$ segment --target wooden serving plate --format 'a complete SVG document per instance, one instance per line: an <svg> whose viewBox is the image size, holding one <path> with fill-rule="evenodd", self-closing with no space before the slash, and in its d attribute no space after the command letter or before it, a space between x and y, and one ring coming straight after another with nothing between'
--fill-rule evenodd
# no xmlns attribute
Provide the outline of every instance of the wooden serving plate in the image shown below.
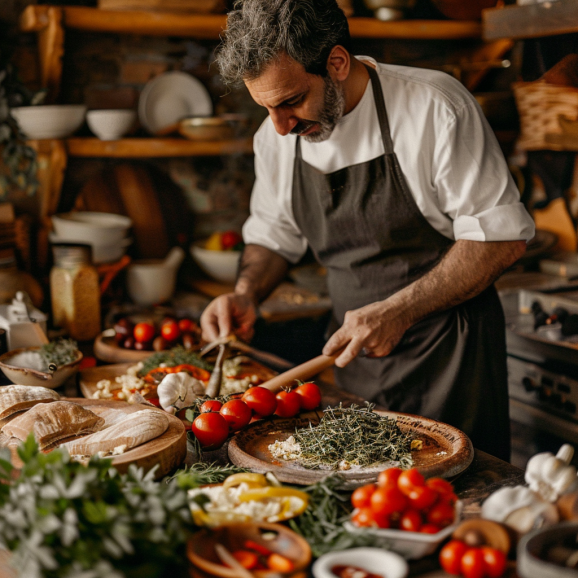
<svg viewBox="0 0 578 578"><path fill-rule="evenodd" d="M142 351L124 348L117 345L113 336L108 336L101 333L95 340L93 346L94 355L102 361L113 363L132 362L132 364L142 361L156 352L153 351Z"/></svg>
<svg viewBox="0 0 578 578"><path fill-rule="evenodd" d="M254 423L244 430L237 433L229 443L228 450L229 458L235 465L264 473L271 470L280 481L306 485L317 482L334 471L329 469L313 469L305 468L296 461L285 461L273 457L267 447L278 440L285 440L299 427L305 427L311 422L316 423L320 420L317 413L312 412L295 418L267 420ZM438 421L419 416L387 411L376 411L381 415L396 419L401 431L411 431L415 437L423 442L422 450L413 451L414 466L426 477L438 476L445 478L453 478L465 470L473 460L473 446L468 436L456 428ZM347 487L353 488L375 481L380 471L386 468L389 464L382 464L371 468L355 468L338 472L345 478Z"/></svg>
<svg viewBox="0 0 578 578"><path fill-rule="evenodd" d="M133 464L147 471L158 464L155 477L160 478L170 473L183 463L186 456L186 433L184 425L179 419L159 409L146 406L153 411L162 411L169 420L169 427L162 435L113 458L112 464L119 472L124 473L128 470L129 465ZM145 409L144 405L130 404L120 401L98 400L79 398L61 398L62 400L75 402L88 409L95 406L105 406L124 411L126 413L130 413ZM17 454L16 449L20 442L14 438L9 438L0 432L0 447L8 447L12 455L12 462L15 467L20 468L22 463Z"/></svg>

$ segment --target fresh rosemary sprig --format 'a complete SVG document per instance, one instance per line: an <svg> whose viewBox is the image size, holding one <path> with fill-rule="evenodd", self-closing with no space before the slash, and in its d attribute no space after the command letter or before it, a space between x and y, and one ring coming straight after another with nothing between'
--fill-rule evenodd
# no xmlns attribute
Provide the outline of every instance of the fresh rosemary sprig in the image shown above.
<svg viewBox="0 0 578 578"><path fill-rule="evenodd" d="M304 488L298 488L310 495L308 507L303 514L289 521L291 528L305 538L311 546L312 552L315 557L331 551L339 551L355 547L376 545L376 538L369 533L361 532L349 532L343 525L349 518L352 508L350 502L350 491L343 490L344 478L339 474L333 473L322 480Z"/></svg>
<svg viewBox="0 0 578 578"><path fill-rule="evenodd" d="M250 470L232 465L221 465L216 462L209 463L199 462L176 472L172 477L167 479L167 483L175 481L180 488L185 490L197 488L204 485L221 483L228 477L234 474L248 472Z"/></svg>
<svg viewBox="0 0 578 578"><path fill-rule="evenodd" d="M172 367L183 364L189 364L212 372L213 366L204 360L195 352L188 351L181 346L175 348L165 351L156 352L143 361L143 366L138 374L139 378L145 375L150 371L162 365L168 367Z"/></svg>
<svg viewBox="0 0 578 578"><path fill-rule="evenodd" d="M412 434L402 432L398 426L396 420L380 415L373 411L374 405L366 402L365 408L355 405L347 407L326 408L318 425L311 424L307 427L297 429L294 435L295 440L300 446L299 463L308 468L329 467L333 469L346 469L353 465L368 467L378 464L394 461L403 469L410 468L413 462L411 455Z"/></svg>

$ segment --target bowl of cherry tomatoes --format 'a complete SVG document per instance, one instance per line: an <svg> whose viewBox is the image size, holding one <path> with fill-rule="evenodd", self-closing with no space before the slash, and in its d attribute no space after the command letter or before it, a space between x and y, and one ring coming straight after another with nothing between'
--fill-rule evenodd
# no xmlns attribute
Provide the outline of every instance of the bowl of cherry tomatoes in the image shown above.
<svg viewBox="0 0 578 578"><path fill-rule="evenodd" d="M349 521L345 522L345 526L349 531L369 533L376 538L377 542L408 559L416 559L433 553L442 542L451 535L461 517L462 504L457 499L451 483L444 479L438 477L427 479L415 468L404 470L397 468L389 468L379 473L377 483L364 485L354 491L350 499L354 508Z"/></svg>

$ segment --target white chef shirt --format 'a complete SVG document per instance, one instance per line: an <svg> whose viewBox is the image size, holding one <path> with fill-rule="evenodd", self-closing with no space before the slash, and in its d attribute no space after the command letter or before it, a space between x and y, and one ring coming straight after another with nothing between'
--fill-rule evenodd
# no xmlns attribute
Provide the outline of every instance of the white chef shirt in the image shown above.
<svg viewBox="0 0 578 578"><path fill-rule="evenodd" d="M439 232L450 239L490 241L530 240L534 235L534 223L519 199L519 195L496 139L475 99L460 82L443 72L385 64L376 64L383 91L394 149L409 189L419 209L430 224ZM269 116L255 135L254 142L256 179L251 198L251 214L243 228L244 241L271 249L294 264L306 252L307 242L295 222L291 201L296 135L279 136ZM328 140L319 143L301 142L302 159L325 174L382 156L384 149L370 80L358 105L340 120ZM374 63L370 57L358 57Z"/></svg>

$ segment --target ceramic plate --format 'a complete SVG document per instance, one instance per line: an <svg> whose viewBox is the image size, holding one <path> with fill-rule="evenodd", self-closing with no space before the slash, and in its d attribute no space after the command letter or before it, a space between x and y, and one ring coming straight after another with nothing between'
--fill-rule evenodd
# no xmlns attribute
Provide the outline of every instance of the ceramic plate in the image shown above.
<svg viewBox="0 0 578 578"><path fill-rule="evenodd" d="M295 418L259 421L240 432L230 441L228 450L231 461L236 465L260 472L272 471L280 481L292 483L309 484L317 482L333 471L328 469L307 469L295 461L284 461L273 457L267 447L278 440L285 440L295 432L296 427L305 427L311 422L316 423L319 419L316 413L308 413ZM422 449L412 452L414 464L426 477L440 476L446 478L451 478L459 474L469 466L473 459L473 447L467 435L450 425L420 416L393 412L379 411L380 415L397 419L398 426L405 431L410 430L423 444ZM355 468L338 472L345 477L347 485L351 488L375 481L380 471L386 468L388 464L382 464L371 468Z"/></svg>
<svg viewBox="0 0 578 578"><path fill-rule="evenodd" d="M138 113L140 122L145 129L151 133L155 134L186 117L197 116L209 116L213 114L213 106L209 93L201 82L189 74L178 71L172 71L157 76L146 84L139 98Z"/></svg>

